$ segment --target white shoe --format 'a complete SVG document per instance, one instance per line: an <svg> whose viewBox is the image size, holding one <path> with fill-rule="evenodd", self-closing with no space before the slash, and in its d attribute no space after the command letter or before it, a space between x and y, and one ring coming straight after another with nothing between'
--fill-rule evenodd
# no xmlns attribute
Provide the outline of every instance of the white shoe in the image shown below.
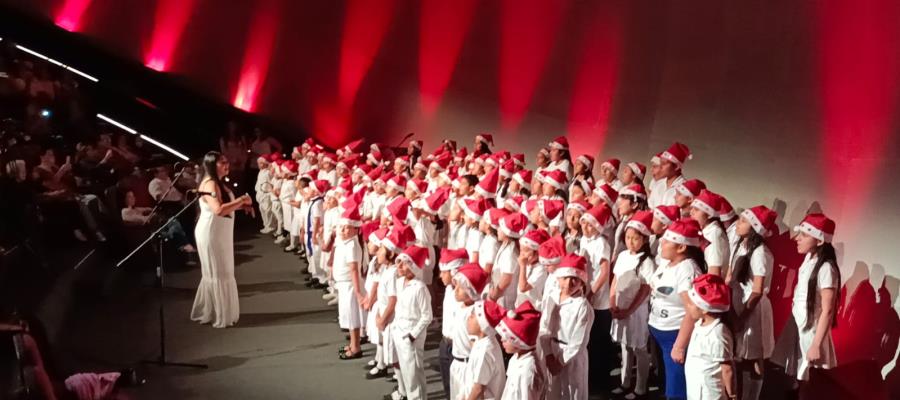
<svg viewBox="0 0 900 400"><path fill-rule="evenodd" d="M371 359L366 365L372 367L376 367L377 365L377 361L375 359ZM377 371L376 371L372 374L377 373Z"/></svg>
<svg viewBox="0 0 900 400"><path fill-rule="evenodd" d="M79 229L74 229L73 232L74 237L79 241L83 242L87 242L89 240L88 239L83 232Z"/></svg>
<svg viewBox="0 0 900 400"><path fill-rule="evenodd" d="M338 304L338 300L337 298L333 298L327 302L327 305L332 306L332 305L336 305Z"/></svg>
<svg viewBox="0 0 900 400"><path fill-rule="evenodd" d="M280 244L284 243L287 239L286 236L279 236L275 239L274 243L276 244Z"/></svg>
<svg viewBox="0 0 900 400"><path fill-rule="evenodd" d="M329 300L337 298L337 296L333 293L327 293L322 296L323 301L324 300Z"/></svg>
<svg viewBox="0 0 900 400"><path fill-rule="evenodd" d="M391 396L392 400L400 400L404 398L404 396L400 395L399 391L396 391L392 392L390 396Z"/></svg>
<svg viewBox="0 0 900 400"><path fill-rule="evenodd" d="M285 253L286 252L291 252L295 250L296 248L296 246L292 245L290 245L284 248Z"/></svg>
<svg viewBox="0 0 900 400"><path fill-rule="evenodd" d="M274 228L264 228L259 231L262 234L268 234L274 232Z"/></svg>

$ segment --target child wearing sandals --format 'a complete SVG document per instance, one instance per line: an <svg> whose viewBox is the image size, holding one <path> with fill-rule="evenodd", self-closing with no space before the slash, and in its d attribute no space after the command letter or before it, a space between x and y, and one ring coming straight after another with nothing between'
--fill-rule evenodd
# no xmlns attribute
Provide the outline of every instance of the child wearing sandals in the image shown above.
<svg viewBox="0 0 900 400"><path fill-rule="evenodd" d="M649 330L648 326L650 282L655 267L648 239L652 234L650 228L654 215L649 211L637 211L627 224L624 236L626 249L619 255L613 271L613 280L611 286L611 310L613 317L611 332L613 340L620 343L622 357L621 372L621 388L615 389L612 394L620 394L633 389L633 391L625 395L626 399L644 398L647 393L647 381L649 373L650 355L648 350ZM636 365L636 379L633 387L631 381Z"/></svg>
<svg viewBox="0 0 900 400"><path fill-rule="evenodd" d="M426 330L432 320L431 296L422 278L428 259L428 249L414 245L408 247L403 253L397 256L399 279L397 283L397 301L394 320L392 324L391 333L399 364L398 390L391 394L391 398L427 399L427 387L425 373L424 347L426 338Z"/></svg>
<svg viewBox="0 0 900 400"><path fill-rule="evenodd" d="M348 329L350 333L350 343L340 355L341 360L355 359L361 357L360 332L362 325L360 318L360 303L363 299L363 283L360 271L363 260L361 246L357 237L361 223L358 207L350 207L341 215L340 226L340 240L336 241L333 253L333 277L338 295L339 324L342 329Z"/></svg>

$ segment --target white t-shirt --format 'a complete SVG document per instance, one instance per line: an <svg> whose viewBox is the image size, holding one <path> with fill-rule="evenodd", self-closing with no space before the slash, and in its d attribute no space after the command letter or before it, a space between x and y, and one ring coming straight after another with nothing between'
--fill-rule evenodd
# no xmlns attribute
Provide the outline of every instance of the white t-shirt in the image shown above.
<svg viewBox="0 0 900 400"><path fill-rule="evenodd" d="M352 271L349 266L350 263L357 262L357 268L359 268L362 261L362 249L357 239L355 237L345 240L337 238L333 252L333 279L337 282L351 282L352 278Z"/></svg>
<svg viewBox="0 0 900 400"><path fill-rule="evenodd" d="M697 400L714 400L727 399L727 394L721 374L721 363L731 362L733 357L732 350L734 341L731 333L718 319L703 327L702 320L696 321L691 337L686 356L684 368L688 399Z"/></svg>
<svg viewBox="0 0 900 400"><path fill-rule="evenodd" d="M650 283L651 287L651 312L649 320L649 325L659 330L667 331L678 330L686 312L680 294L688 291L692 286L693 280L700 275L700 270L693 260L688 258L675 265L668 264L657 268Z"/></svg>
<svg viewBox="0 0 900 400"><path fill-rule="evenodd" d="M158 200L168 189L168 193L163 201L178 202L182 200L183 196L179 190L173 187L169 189L172 186L172 181L168 178L165 179L155 178L149 183L148 190L149 194L153 197L154 200Z"/></svg>
<svg viewBox="0 0 900 400"><path fill-rule="evenodd" d="M467 331L467 320L473 309L473 305L466 305L461 303L454 313L452 318L454 322L452 325L453 329L450 337L453 341L453 345L451 349L451 353L453 357L461 359L468 358L472 348L472 344Z"/></svg>
<svg viewBox="0 0 900 400"><path fill-rule="evenodd" d="M255 186L255 191L260 194L267 193L270 191L269 182L269 178L270 174L268 169L263 169L258 172L256 181Z"/></svg>
<svg viewBox="0 0 900 400"><path fill-rule="evenodd" d="M656 186L650 189L654 192L650 195L657 204L647 203L654 208L660 205L675 205L675 196L677 192L676 187L687 179L682 176L678 176L673 181L671 185L667 185L667 178L662 178L656 182Z"/></svg>
<svg viewBox="0 0 900 400"><path fill-rule="evenodd" d="M482 398L486 400L491 399L499 399L502 394L506 379L501 347L494 334L477 339L473 344L465 370L463 384L463 392L466 397L471 393L474 385L479 384L484 386Z"/></svg>
<svg viewBox="0 0 900 400"><path fill-rule="evenodd" d="M337 176L336 171L332 169L331 171L319 170L317 176L317 180L323 180L328 181L331 186L333 187L337 185Z"/></svg>
<svg viewBox="0 0 900 400"><path fill-rule="evenodd" d="M702 229L702 235L709 243L704 250L704 257L708 266L718 266L722 267L722 277L726 276L730 267L729 260L730 251L728 239L723 229L716 223L711 223Z"/></svg>
<svg viewBox="0 0 900 400"><path fill-rule="evenodd" d="M517 291L516 288L518 281L518 255L514 244L510 242L501 245L495 258L491 279L491 286L498 286L503 274L508 274L512 275L510 283L497 301L503 307L509 309L514 309Z"/></svg>
<svg viewBox="0 0 900 400"><path fill-rule="evenodd" d="M447 285L445 288L442 311L441 331L443 336L452 339L455 322L453 317L459 308L461 304L455 299L454 288L452 285Z"/></svg>
<svg viewBox="0 0 900 400"><path fill-rule="evenodd" d="M651 179L651 180L647 186L649 190L648 200L648 204L649 208L653 209L660 205L666 190L665 184L666 180L664 179Z"/></svg>
<svg viewBox="0 0 900 400"><path fill-rule="evenodd" d="M466 231L466 235L465 248L468 253L470 262L474 261L474 255L479 251L483 235L478 229L477 227L463 227ZM479 261L481 258L479 254ZM478 264L481 264L480 260Z"/></svg>
<svg viewBox="0 0 900 400"><path fill-rule="evenodd" d="M581 250L581 255L585 257L590 267L589 279L592 285L595 280L600 276L600 266L603 260L610 261L610 246L602 236L597 235L592 238L582 237L580 246ZM591 305L596 310L605 310L609 309L609 279L606 281L594 295L591 299Z"/></svg>
<svg viewBox="0 0 900 400"><path fill-rule="evenodd" d="M764 276L763 291L763 295L768 294L773 274L774 258L770 250L765 245L761 245L754 250L749 260L750 276L746 283L737 282L737 277L733 275L732 279L740 288L741 304L732 304L736 307L736 311L742 311L742 307L749 299L753 289L753 277L760 276ZM748 249L746 243L741 243L738 247L731 261L733 264L741 257L747 254ZM734 264L731 271L734 271Z"/></svg>
<svg viewBox="0 0 900 400"><path fill-rule="evenodd" d="M796 322L798 327L804 327L807 322L807 317L806 302L809 295L808 290L808 284L817 260L817 258L808 253L805 259L799 270L797 283L794 289L792 304L792 313ZM817 277L817 286L818 290L830 288L838 289L841 282L837 282L837 278L832 272L832 267L830 263L826 262L820 268ZM821 295L817 292L811 295L816 296L815 304L813 312L813 316L821 314Z"/></svg>
<svg viewBox="0 0 900 400"><path fill-rule="evenodd" d="M526 353L513 355L509 362L506 375L506 382L503 392L502 400L534 400L542 398L546 389L544 374L539 368L540 363L536 360L535 351Z"/></svg>
<svg viewBox="0 0 900 400"><path fill-rule="evenodd" d="M515 306L517 307L527 300L531 302L535 309L540 310L542 303L543 293L548 275L545 267L538 263L536 263L525 268L527 282L532 288L524 293L517 290L517 296ZM514 286L518 287L518 282L514 282Z"/></svg>
<svg viewBox="0 0 900 400"><path fill-rule="evenodd" d="M484 269L489 264L494 264L499 248L499 244L495 236L489 235L482 235L478 248L478 260L480 266Z"/></svg>

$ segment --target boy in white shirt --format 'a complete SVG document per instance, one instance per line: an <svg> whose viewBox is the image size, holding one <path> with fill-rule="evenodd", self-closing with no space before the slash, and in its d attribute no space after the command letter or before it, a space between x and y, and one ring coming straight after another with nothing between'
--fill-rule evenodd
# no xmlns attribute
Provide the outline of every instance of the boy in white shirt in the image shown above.
<svg viewBox="0 0 900 400"><path fill-rule="evenodd" d="M540 247L545 241L549 239L549 235L544 230L537 229L527 232L527 233L519 239L520 250L520 254L518 258L519 270L517 288L516 306L520 305L526 301L530 301L532 305L540 306L548 274L546 268L540 263L539 252Z"/></svg>
<svg viewBox="0 0 900 400"><path fill-rule="evenodd" d="M688 400L721 400L737 398L737 390L733 375L733 339L731 331L720 320L730 308L731 295L728 287L720 276L706 273L693 280L693 286L688 292L687 312L697 320L691 335L685 362L685 375Z"/></svg>
<svg viewBox="0 0 900 400"><path fill-rule="evenodd" d="M269 155L261 155L257 160L258 168L259 169L255 186L256 198L259 208L261 218L263 223L263 227L259 232L263 234L268 234L275 231L275 219L272 213L272 205L270 196L271 188L271 184L269 164Z"/></svg>
<svg viewBox="0 0 900 400"><path fill-rule="evenodd" d="M296 173L297 164L289 159L282 164L283 178L281 182L281 186L278 192L279 200L281 204L282 216L283 230L288 232L288 236L283 236L275 244L281 244L286 239L290 238L293 243L293 236L290 232L292 231L293 213L293 207L290 202L295 200L296 186L294 180Z"/></svg>
<svg viewBox="0 0 900 400"><path fill-rule="evenodd" d="M446 398L451 399L450 384L450 366L453 360L452 353L452 340L454 325L454 316L460 307L461 303L456 298L454 294L453 276L469 259L464 249L450 250L442 248L439 266L441 280L445 287L443 302L441 324L442 339L439 348L439 357L442 382Z"/></svg>
<svg viewBox="0 0 900 400"><path fill-rule="evenodd" d="M409 399L427 399L427 386L425 374L424 348L427 328L432 320L431 298L428 289L422 281L422 276L427 259L427 249L413 245L397 256L398 266L398 275L402 277L397 282L397 300L394 319L391 325L391 333L399 364L398 390L391 394L392 398L399 399L402 395Z"/></svg>
<svg viewBox="0 0 900 400"><path fill-rule="evenodd" d="M502 400L538 400L544 397L546 389L546 376L536 353L536 344L539 328L541 313L534 308L531 302L526 300L521 305L504 317L496 329L502 340L502 346L505 352L512 355L507 368L506 382L502 396Z"/></svg>
<svg viewBox="0 0 900 400"><path fill-rule="evenodd" d="M459 305L452 317L451 339L454 344L451 349L452 362L450 368L450 399L458 399L462 391L468 362L472 346L467 327L467 322L476 301L480 300L480 294L488 283L488 277L478 264L468 263L460 268L453 278L454 288L454 296Z"/></svg>
<svg viewBox="0 0 900 400"><path fill-rule="evenodd" d="M278 160L272 162L271 167L269 200L271 205L271 211L274 221L274 230L273 235L275 238L275 244L281 244L285 240L283 237L283 216L282 205L280 201L280 191L283 178L282 179L283 173L282 167L283 161Z"/></svg>
<svg viewBox="0 0 900 400"><path fill-rule="evenodd" d="M320 283L324 283L324 275L319 268L323 241L324 194L331 188L328 182L323 180L312 181L307 188L307 197L305 207L304 224L301 228L304 234L303 241L311 274L316 277Z"/></svg>
<svg viewBox="0 0 900 400"><path fill-rule="evenodd" d="M611 384L610 373L613 367L612 360L608 355L615 352L610 332L612 316L609 310L610 306L610 270L611 246L600 232L608 227L612 219L610 209L604 206L595 206L581 216L583 235L580 242L580 254L588 261L590 283L588 289L590 293L590 302L594 311L594 319L589 346L589 369L591 377L591 391L595 393L608 390Z"/></svg>
<svg viewBox="0 0 900 400"><path fill-rule="evenodd" d="M505 368L501 348L496 338L496 332L494 328L506 314L506 310L491 300L477 302L468 318L466 327L469 335L475 337L466 367L462 393L462 398L467 400L486 399L499 399L505 385Z"/></svg>

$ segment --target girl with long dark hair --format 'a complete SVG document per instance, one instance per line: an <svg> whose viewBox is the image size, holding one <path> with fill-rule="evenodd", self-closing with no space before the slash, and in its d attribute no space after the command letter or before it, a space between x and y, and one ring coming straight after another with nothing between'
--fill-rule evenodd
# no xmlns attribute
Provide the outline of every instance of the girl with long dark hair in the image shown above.
<svg viewBox="0 0 900 400"><path fill-rule="evenodd" d="M252 205L252 199L246 194L236 199L233 194L223 182L229 171L229 160L219 152L211 151L204 156L203 161L204 174L198 190L205 194L199 199L200 213L195 229L195 235L202 276L191 312L191 319L203 323L211 323L216 328L223 328L235 324L239 317L239 302L236 282L234 276L234 253L233 242L234 212L239 209L248 210Z"/></svg>
<svg viewBox="0 0 900 400"><path fill-rule="evenodd" d="M831 332L837 321L836 315L841 277L834 248L831 243L836 224L824 214L808 214L794 230L799 232L795 239L799 253L807 255L799 270L797 284L793 292L792 312L798 331L799 338L798 346L794 352L796 364L791 364L797 380L803 382L809 381L809 369L814 368L828 369L835 367L837 363Z"/></svg>
<svg viewBox="0 0 900 400"><path fill-rule="evenodd" d="M709 273L725 278L728 273L730 256L729 243L724 227L719 219L718 209L721 207L722 197L707 190L702 190L699 194L690 204L690 217L698 222L702 229L702 235L708 243L703 250Z"/></svg>
<svg viewBox="0 0 900 400"><path fill-rule="evenodd" d="M736 319L734 335L735 341L735 360L737 364L738 378L742 383L742 399L755 400L759 398L763 381L764 362L771 356L775 344L772 307L767 295L771 283L774 267L774 256L765 243L765 238L777 233L776 213L764 206L756 206L741 213L735 229L740 241L733 250L732 259L732 267L726 279L730 284L732 291L732 304Z"/></svg>

